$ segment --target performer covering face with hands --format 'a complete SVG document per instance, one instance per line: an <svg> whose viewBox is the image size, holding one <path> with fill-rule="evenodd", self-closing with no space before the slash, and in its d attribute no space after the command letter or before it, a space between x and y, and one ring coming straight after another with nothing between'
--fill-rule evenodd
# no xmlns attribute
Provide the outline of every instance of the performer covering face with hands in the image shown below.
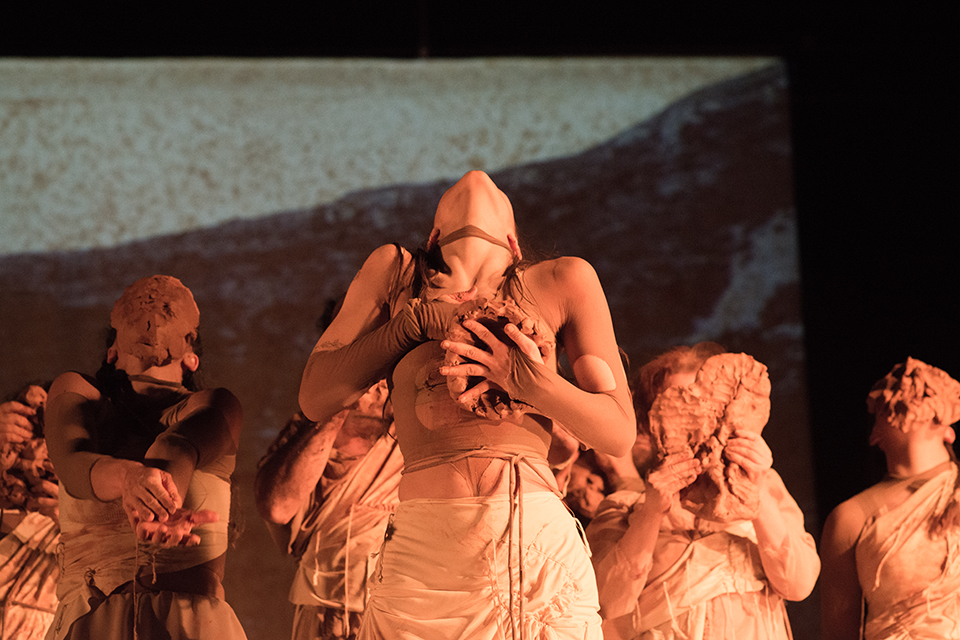
<svg viewBox="0 0 960 640"><path fill-rule="evenodd" d="M772 453L760 434L768 419L770 385L765 366L745 354L730 354L714 343L701 343L691 347L676 347L639 369L634 397L638 418L636 459L646 472L646 490L614 492L601 505L587 529L597 573L605 637L623 640L677 638L696 640L786 639L792 637L783 600L802 600L814 589L820 565L812 537L804 530L803 515L772 466Z"/></svg>

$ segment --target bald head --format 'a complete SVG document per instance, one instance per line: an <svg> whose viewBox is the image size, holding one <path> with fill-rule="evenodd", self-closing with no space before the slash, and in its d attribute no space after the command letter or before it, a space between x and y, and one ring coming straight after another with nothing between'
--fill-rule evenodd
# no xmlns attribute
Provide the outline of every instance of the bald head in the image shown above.
<svg viewBox="0 0 960 640"><path fill-rule="evenodd" d="M515 237L516 231L512 206L508 198L493 182L487 174L481 171L470 171L444 193L438 205L434 222L435 234L437 230L441 241L445 235L466 225L473 225L499 239L505 240L508 235Z"/></svg>

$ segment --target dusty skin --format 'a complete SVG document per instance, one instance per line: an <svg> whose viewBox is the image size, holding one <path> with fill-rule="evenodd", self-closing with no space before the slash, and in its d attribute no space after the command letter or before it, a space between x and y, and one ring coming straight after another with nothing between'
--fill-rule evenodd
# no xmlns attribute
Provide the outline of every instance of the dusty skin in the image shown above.
<svg viewBox="0 0 960 640"><path fill-rule="evenodd" d="M960 416L960 384L944 371L910 357L874 385L867 398L867 410L875 416L869 443L881 449L886 459L887 475L882 481L835 507L825 523L821 546L824 562L822 589L822 636L825 640L888 639L903 640L916 637L957 637L960 621L960 486L952 445L956 436L952 425Z"/></svg>

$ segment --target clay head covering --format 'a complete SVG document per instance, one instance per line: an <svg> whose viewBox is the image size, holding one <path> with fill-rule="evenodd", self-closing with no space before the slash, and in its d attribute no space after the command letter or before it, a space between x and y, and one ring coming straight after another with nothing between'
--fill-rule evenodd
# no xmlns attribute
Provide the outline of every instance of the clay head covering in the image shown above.
<svg viewBox="0 0 960 640"><path fill-rule="evenodd" d="M143 361L146 366L161 365L181 357L191 348L192 340L196 339L199 320L199 311L191 291L176 278L164 275L153 275L139 280L128 286L114 305L111 315L111 325L117 332L115 347L120 352L130 354Z"/></svg>
<svg viewBox="0 0 960 640"><path fill-rule="evenodd" d="M960 383L942 370L916 359L908 358L905 363L898 364L883 378L874 385L866 400L869 413L876 414L886 411L891 425L905 433L925 425L950 425L960 419Z"/></svg>
<svg viewBox="0 0 960 640"><path fill-rule="evenodd" d="M658 453L661 460L670 454L688 450L702 462L701 476L679 493L684 508L705 519L720 522L754 519L759 509L759 488L739 465L729 462L723 454L727 441L739 429L760 433L769 419L771 386L766 366L745 353L722 353L708 358L697 373L696 380L688 387L668 387L657 396L649 412L651 433L657 442Z"/></svg>

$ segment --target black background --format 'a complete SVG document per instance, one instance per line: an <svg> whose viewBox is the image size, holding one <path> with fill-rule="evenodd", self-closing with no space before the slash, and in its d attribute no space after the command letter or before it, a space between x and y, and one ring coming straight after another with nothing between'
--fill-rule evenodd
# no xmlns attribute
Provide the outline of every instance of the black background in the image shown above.
<svg viewBox="0 0 960 640"><path fill-rule="evenodd" d="M956 247L956 110L950 97L958 78L955 52L947 47L948 12L878 2L867 8L841 2L791 2L761 6L674 2L663 6L648 2L463 3L420 0L403 2L305 3L197 2L192 6L143 2L85 4L38 2L3 10L0 20L0 56L91 57L248 56L437 58L485 56L736 55L778 55L787 61L792 91L796 183L810 400L820 518L840 501L878 479L883 459L865 446L869 424L862 399L873 382L910 355L960 376Z"/></svg>

